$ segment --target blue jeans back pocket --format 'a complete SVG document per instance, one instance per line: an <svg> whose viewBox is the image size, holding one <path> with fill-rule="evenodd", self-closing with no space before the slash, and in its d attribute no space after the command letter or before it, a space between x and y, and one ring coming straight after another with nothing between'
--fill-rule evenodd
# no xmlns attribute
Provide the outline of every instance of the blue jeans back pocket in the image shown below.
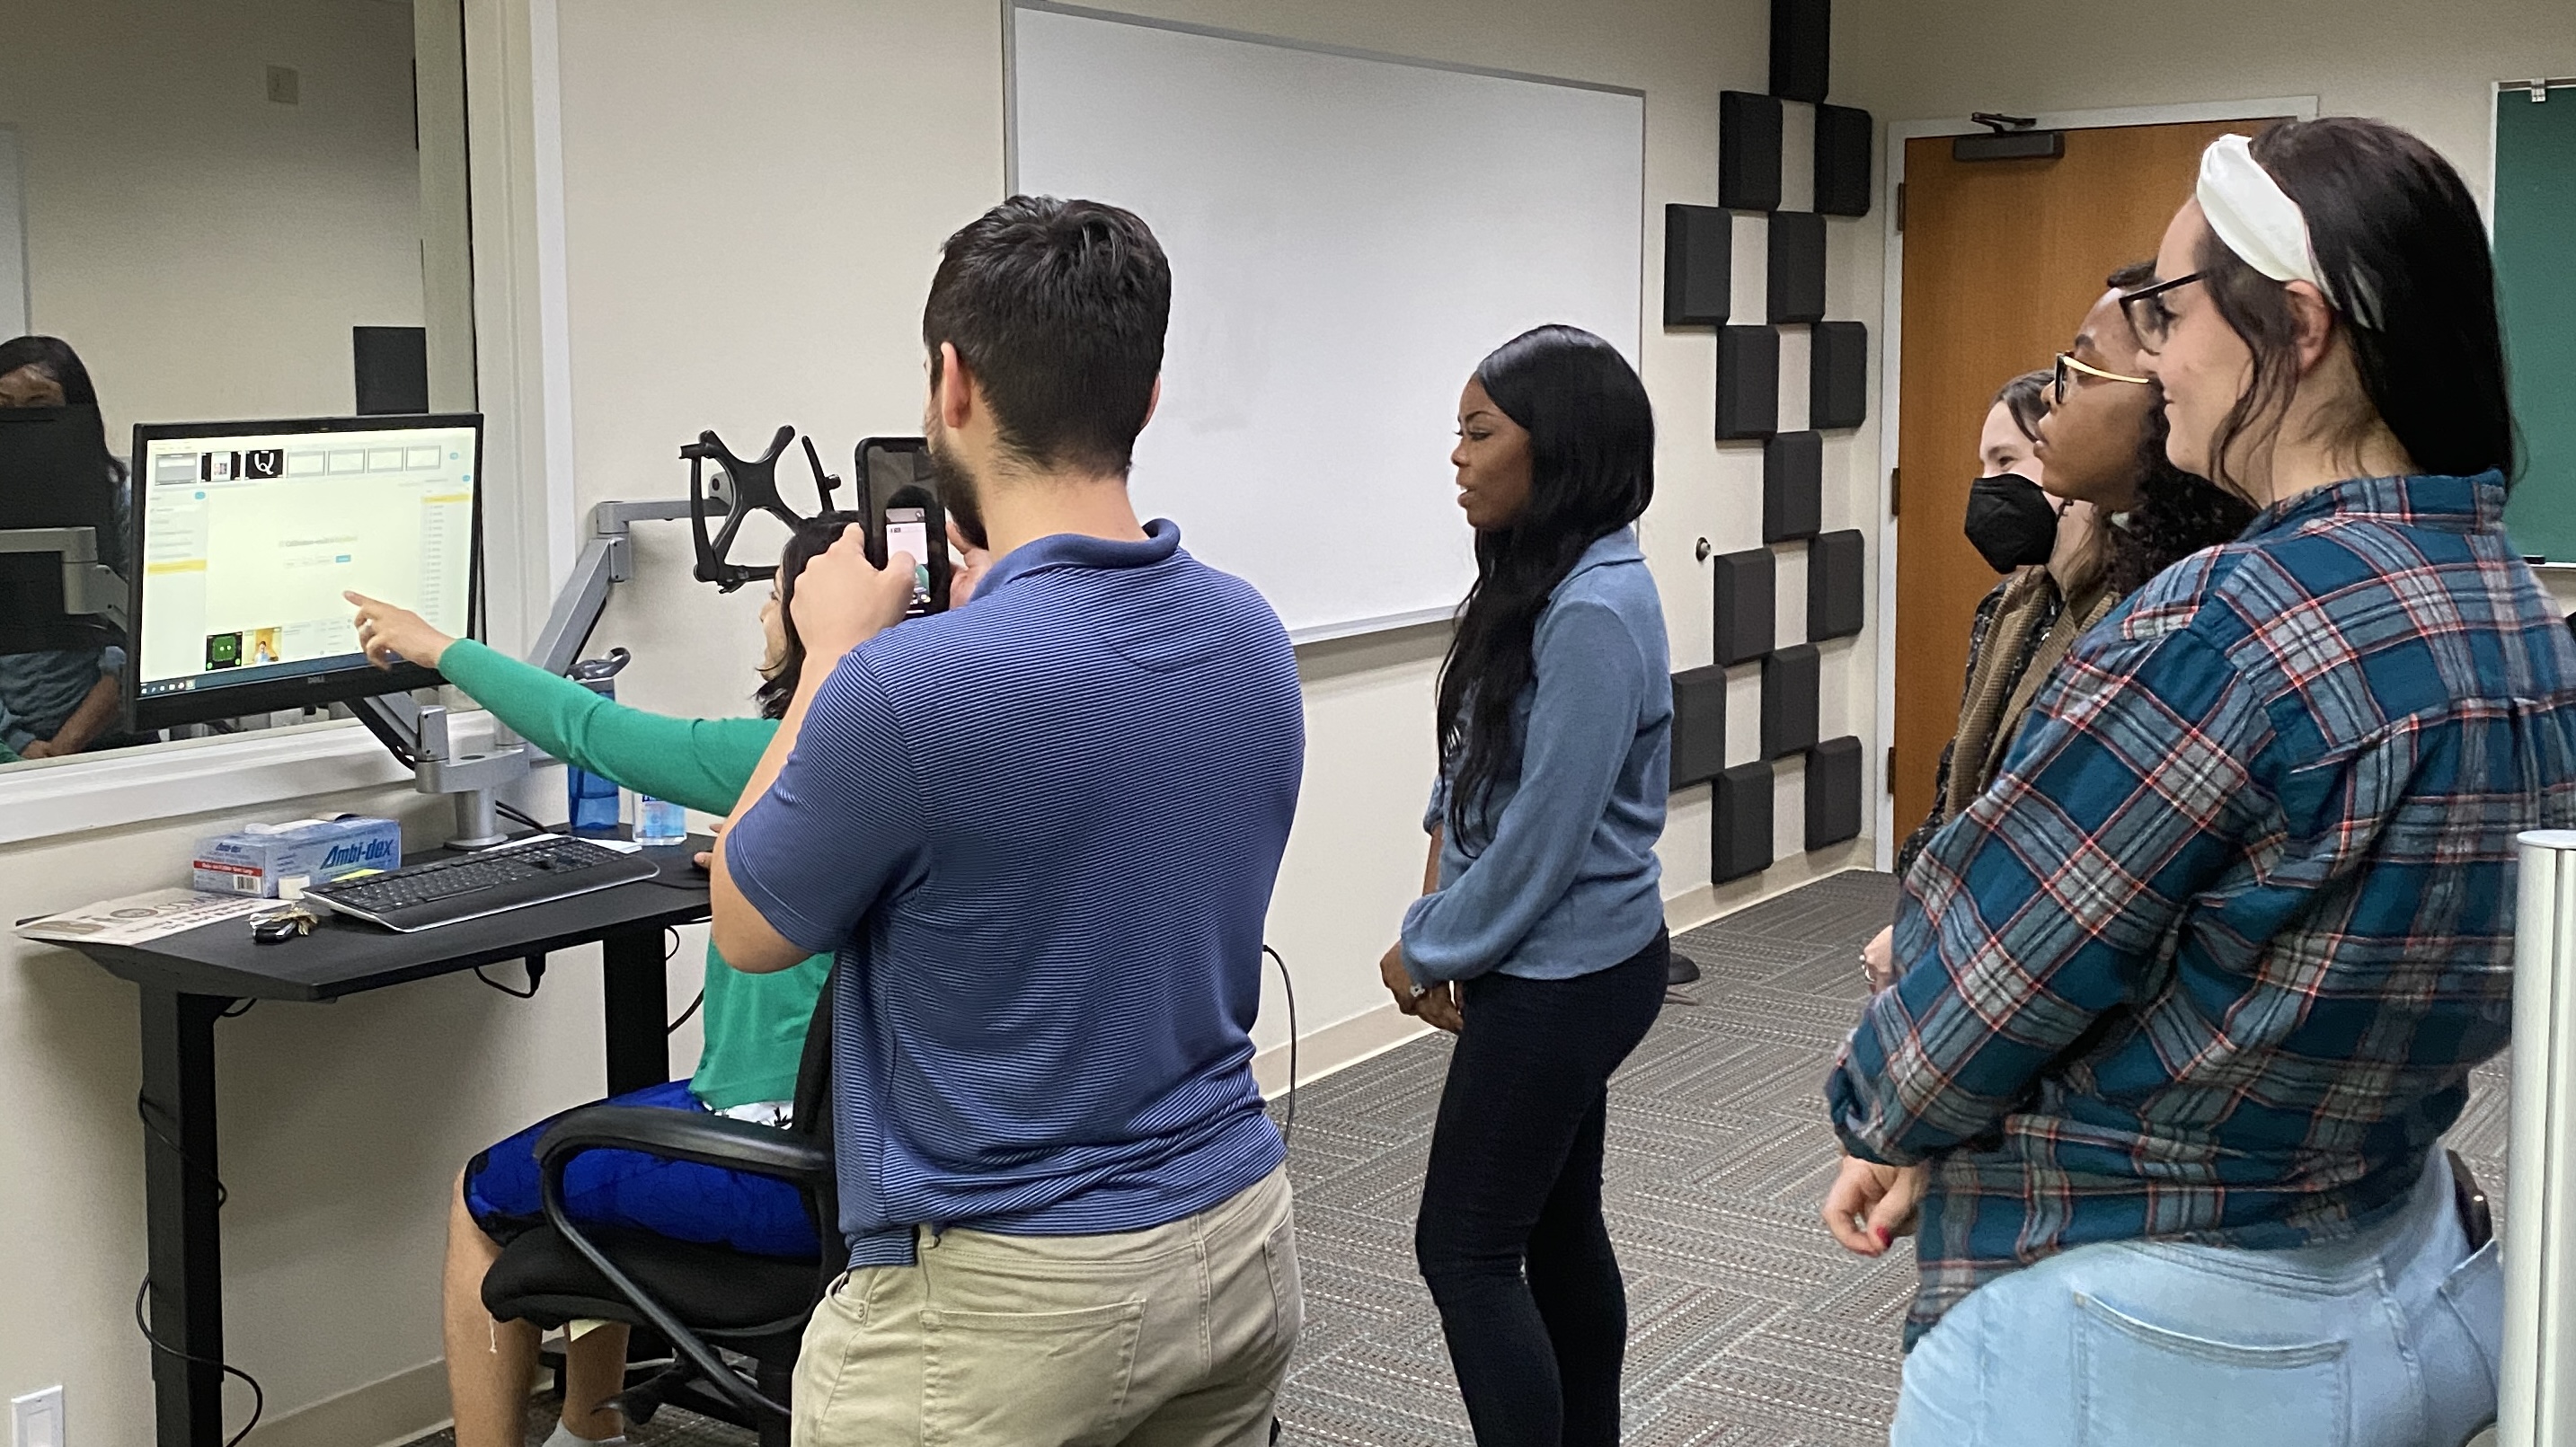
<svg viewBox="0 0 2576 1447"><path fill-rule="evenodd" d="M2076 1293L2076 1357L2081 1447L2171 1447L2175 1444L2249 1443L2269 1447L2345 1447L2349 1437L2350 1389L2344 1341L2258 1347L2226 1343L2175 1332L2131 1317L2086 1294Z"/></svg>

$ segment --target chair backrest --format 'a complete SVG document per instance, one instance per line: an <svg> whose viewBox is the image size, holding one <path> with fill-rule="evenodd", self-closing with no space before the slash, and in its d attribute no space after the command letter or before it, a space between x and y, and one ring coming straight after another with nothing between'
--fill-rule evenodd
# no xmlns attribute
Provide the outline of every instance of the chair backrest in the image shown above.
<svg viewBox="0 0 2576 1447"><path fill-rule="evenodd" d="M844 969L845 953L836 955L809 1021L803 1043L788 1130L816 1142L828 1151L833 1143L832 1100L832 1010ZM828 1189L823 1200L817 1203L823 1215L815 1224L820 1238L829 1243L838 1238L837 1191ZM842 1253L827 1250L827 1256L837 1257Z"/></svg>

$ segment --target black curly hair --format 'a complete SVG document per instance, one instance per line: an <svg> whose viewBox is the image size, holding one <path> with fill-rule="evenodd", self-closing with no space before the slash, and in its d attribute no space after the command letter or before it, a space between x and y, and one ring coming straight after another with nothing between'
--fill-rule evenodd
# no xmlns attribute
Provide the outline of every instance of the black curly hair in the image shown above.
<svg viewBox="0 0 2576 1447"><path fill-rule="evenodd" d="M2109 528L2108 584L2118 596L2127 596L2161 571L2193 553L2234 540L2254 518L2256 509L2240 496L2172 465L2167 452L2169 425L2159 387L2138 443L2138 502L2126 515L2126 526ZM2109 289L2124 293L2152 284L2157 279L2153 261L2130 262L2105 279Z"/></svg>

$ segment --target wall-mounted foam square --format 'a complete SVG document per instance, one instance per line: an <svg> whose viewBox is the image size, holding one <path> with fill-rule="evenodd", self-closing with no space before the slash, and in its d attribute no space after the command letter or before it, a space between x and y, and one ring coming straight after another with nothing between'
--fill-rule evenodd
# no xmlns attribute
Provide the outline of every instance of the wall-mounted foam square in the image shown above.
<svg viewBox="0 0 2576 1447"><path fill-rule="evenodd" d="M1809 426L1820 429L1843 429L1859 427L1865 421L1868 336L1866 325L1859 322L1820 322L1812 328Z"/></svg>
<svg viewBox="0 0 2576 1447"><path fill-rule="evenodd" d="M1715 662L1721 666L1750 662L1770 652L1775 644L1776 560L1768 547L1714 556L1710 561L1715 592L1713 653Z"/></svg>
<svg viewBox="0 0 2576 1447"><path fill-rule="evenodd" d="M1821 104L1816 110L1813 158L1813 209L1820 214L1843 216L1867 215L1873 200L1872 154L1875 122L1868 110Z"/></svg>
<svg viewBox="0 0 2576 1447"><path fill-rule="evenodd" d="M1763 662L1762 734L1764 758L1776 759L1814 747L1819 733L1821 659L1819 651L1810 643L1781 648L1766 656Z"/></svg>
<svg viewBox="0 0 2576 1447"><path fill-rule="evenodd" d="M1730 213L1720 208L1668 203L1665 254L1665 325L1721 325L1728 319L1731 278L1732 225Z"/></svg>
<svg viewBox="0 0 2576 1447"><path fill-rule="evenodd" d="M1808 752L1805 774L1805 848L1812 851L1859 837L1862 825L1862 742L1857 736L1846 736L1821 742Z"/></svg>
<svg viewBox="0 0 2576 1447"><path fill-rule="evenodd" d="M1676 790L1711 780L1724 770L1725 730L1728 696L1726 671L1721 665L1676 672L1671 678L1674 714L1671 737L1670 788Z"/></svg>
<svg viewBox="0 0 2576 1447"><path fill-rule="evenodd" d="M1714 437L1720 441L1765 438L1777 430L1779 406L1780 337L1771 326L1728 326L1720 328Z"/></svg>
<svg viewBox="0 0 2576 1447"><path fill-rule="evenodd" d="M1826 302L1826 238L1824 218L1816 213L1780 211L1771 214L1768 229L1767 275L1768 298L1767 319L1774 323L1811 323L1823 320Z"/></svg>
<svg viewBox="0 0 2576 1447"><path fill-rule="evenodd" d="M423 414L430 410L425 328L404 326L358 326L352 327L356 415Z"/></svg>
<svg viewBox="0 0 2576 1447"><path fill-rule="evenodd" d="M1726 90L1720 94L1720 143L1719 204L1726 209L1769 212L1780 206L1782 191L1783 108L1778 97Z"/></svg>
<svg viewBox="0 0 2576 1447"><path fill-rule="evenodd" d="M1773 769L1767 761L1757 761L1729 769L1719 775L1714 788L1712 882L1722 883L1766 870L1773 859Z"/></svg>
<svg viewBox="0 0 2576 1447"><path fill-rule="evenodd" d="M1808 552L1807 637L1813 642L1858 635L1864 624L1865 548L1863 534L1856 529L1819 534L1811 540Z"/></svg>
<svg viewBox="0 0 2576 1447"><path fill-rule="evenodd" d="M1770 94L1781 98L1809 102L1822 102L1828 93L1830 74L1830 8L1828 0L1772 0L1770 42Z"/></svg>
<svg viewBox="0 0 2576 1447"><path fill-rule="evenodd" d="M1766 443L1764 458L1764 507L1763 540L1767 543L1812 537L1821 527L1821 489L1822 435L1814 431L1777 434Z"/></svg>

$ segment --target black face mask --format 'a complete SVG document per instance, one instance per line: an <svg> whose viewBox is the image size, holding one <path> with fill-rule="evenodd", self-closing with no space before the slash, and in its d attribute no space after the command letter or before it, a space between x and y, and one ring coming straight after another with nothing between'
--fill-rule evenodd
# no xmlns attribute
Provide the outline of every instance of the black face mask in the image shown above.
<svg viewBox="0 0 2576 1447"><path fill-rule="evenodd" d="M1972 484L1963 527L1968 540L1998 573L2009 573L2020 567L2047 563L2055 543L2060 506L2037 483L2013 473L1981 477Z"/></svg>

